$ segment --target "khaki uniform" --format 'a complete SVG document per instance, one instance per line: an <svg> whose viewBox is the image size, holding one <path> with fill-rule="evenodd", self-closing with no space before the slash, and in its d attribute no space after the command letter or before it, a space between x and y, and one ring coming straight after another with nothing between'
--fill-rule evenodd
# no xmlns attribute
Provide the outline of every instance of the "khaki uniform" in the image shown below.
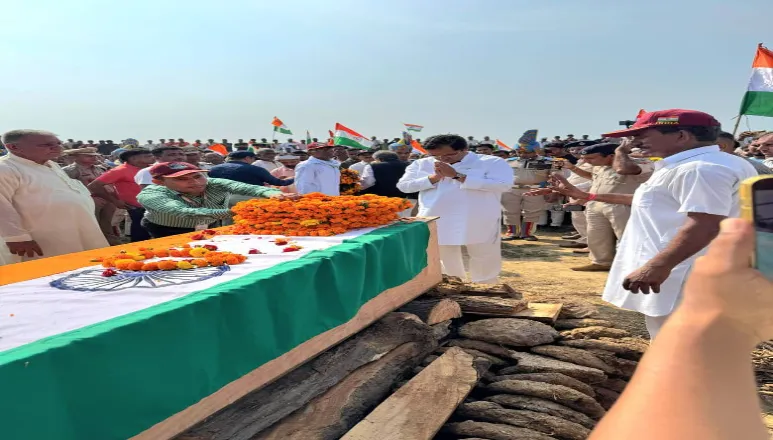
<svg viewBox="0 0 773 440"><path fill-rule="evenodd" d="M631 212L630 206L593 201L586 203L587 234L588 246L592 263L607 266L611 266L615 256L617 242L622 236ZM615 172L613 166L593 167L593 182L590 189L590 193L601 194L611 193L620 194L633 194L636 189L651 176L654 169L651 162L636 162L643 169L639 175L621 175Z"/></svg>
<svg viewBox="0 0 773 440"><path fill-rule="evenodd" d="M508 161L514 172L514 185L509 191L502 194L501 202L503 210L504 224L511 227L511 232L518 236L527 236L532 234L535 226L546 206L543 196L523 196L528 191L538 188L540 184L548 180L550 169L550 163L540 159L522 160Z"/></svg>
<svg viewBox="0 0 773 440"><path fill-rule="evenodd" d="M575 241L579 243L587 244L587 228L586 211L571 211L572 225L580 236L580 239ZM589 191L592 184L592 179L587 179L572 172L567 178L570 184L583 191ZM588 172L592 172L594 166L583 162L576 165L577 167ZM571 199L570 197L569 201L573 203L577 199Z"/></svg>

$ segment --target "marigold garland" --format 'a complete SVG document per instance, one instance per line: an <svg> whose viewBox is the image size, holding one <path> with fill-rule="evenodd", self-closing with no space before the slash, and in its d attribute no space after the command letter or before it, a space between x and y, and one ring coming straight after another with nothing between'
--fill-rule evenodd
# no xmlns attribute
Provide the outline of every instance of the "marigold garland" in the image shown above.
<svg viewBox="0 0 773 440"><path fill-rule="evenodd" d="M107 270L103 272L103 276L112 276L116 274L115 270L145 271L170 270L184 270L212 266L234 265L243 263L248 258L244 255L217 250L217 246L208 244L203 246L191 247L187 244L177 248L160 249L140 248L136 251L122 251L112 256L97 259ZM167 258L165 257L187 258L183 260L161 260L146 262L144 261L153 258Z"/></svg>
<svg viewBox="0 0 773 440"><path fill-rule="evenodd" d="M369 194L358 196L329 196L319 193L310 193L297 200L254 199L237 203L231 210L235 213L233 226L228 228L229 233L243 234L301 236L330 236L340 234L352 229L381 226L398 219L398 213L412 206L406 199L385 197Z"/></svg>
<svg viewBox="0 0 773 440"><path fill-rule="evenodd" d="M360 176L358 172L354 170L348 169L340 169L340 180L339 191L341 195L354 195L359 192L361 188L360 181Z"/></svg>

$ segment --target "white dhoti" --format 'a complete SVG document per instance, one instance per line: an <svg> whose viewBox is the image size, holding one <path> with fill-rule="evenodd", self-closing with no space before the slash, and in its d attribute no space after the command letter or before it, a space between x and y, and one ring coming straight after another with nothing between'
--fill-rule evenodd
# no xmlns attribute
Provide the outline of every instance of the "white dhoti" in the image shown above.
<svg viewBox="0 0 773 440"><path fill-rule="evenodd" d="M498 238L495 243L488 243L468 245L439 245L442 272L447 275L458 277L462 279L467 279L467 272L464 264L462 247L466 248L467 253L469 257L469 280L474 283L489 284L496 284L501 270L501 243Z"/></svg>

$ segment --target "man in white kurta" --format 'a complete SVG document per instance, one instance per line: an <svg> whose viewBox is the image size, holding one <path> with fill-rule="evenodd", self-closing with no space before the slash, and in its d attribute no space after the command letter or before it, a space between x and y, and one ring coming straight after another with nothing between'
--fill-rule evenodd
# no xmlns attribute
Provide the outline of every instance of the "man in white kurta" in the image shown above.
<svg viewBox="0 0 773 440"><path fill-rule="evenodd" d="M95 207L90 192L80 181L69 178L54 161L62 152L61 141L51 133L34 130L14 130L2 136L10 154L0 158L0 236L11 253L16 254L15 261L25 261L109 246L100 229L94 214Z"/></svg>
<svg viewBox="0 0 773 440"><path fill-rule="evenodd" d="M317 143L313 143L308 146L308 151L311 156L308 160L302 162L295 167L295 183L298 194L307 194L317 192L332 196L336 196L340 195L340 163L333 159L334 153L334 147L325 144Z"/></svg>
<svg viewBox="0 0 773 440"><path fill-rule="evenodd" d="M462 246L466 247L469 258L469 279L476 283L496 283L501 267L501 246L500 237L501 207L500 202L502 194L511 188L513 180L513 171L506 161L494 156L478 155L467 150L467 143L462 137L454 135L439 135L427 139L424 147L431 157L417 160L410 164L396 187L401 191L407 193L419 192L419 207L418 216L438 216L438 238L443 273L462 278L467 278L462 255Z"/></svg>

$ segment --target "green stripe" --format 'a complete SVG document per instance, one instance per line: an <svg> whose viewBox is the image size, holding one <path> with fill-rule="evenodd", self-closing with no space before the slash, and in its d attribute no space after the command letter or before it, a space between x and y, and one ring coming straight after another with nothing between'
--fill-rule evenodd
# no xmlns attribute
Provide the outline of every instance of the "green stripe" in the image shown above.
<svg viewBox="0 0 773 440"><path fill-rule="evenodd" d="M337 145L343 146L360 149L368 149L370 148L353 140L349 138L340 136L336 136L334 139L334 144Z"/></svg>
<svg viewBox="0 0 773 440"><path fill-rule="evenodd" d="M740 114L743 115L753 115L773 117L773 92L762 92L750 91L745 94L741 107Z"/></svg>
<svg viewBox="0 0 773 440"><path fill-rule="evenodd" d="M282 128L277 126L274 126L274 131L276 132L280 132L280 133L292 135L292 131L289 129Z"/></svg>
<svg viewBox="0 0 773 440"><path fill-rule="evenodd" d="M312 252L307 256L144 310L33 343L0 354L0 413L4 419L2 438L6 440L105 440L129 438L206 397L225 385L315 336L350 320L363 304L383 291L400 285L415 277L427 264L426 248L430 231L425 223L401 223L366 234L325 250Z"/></svg>

